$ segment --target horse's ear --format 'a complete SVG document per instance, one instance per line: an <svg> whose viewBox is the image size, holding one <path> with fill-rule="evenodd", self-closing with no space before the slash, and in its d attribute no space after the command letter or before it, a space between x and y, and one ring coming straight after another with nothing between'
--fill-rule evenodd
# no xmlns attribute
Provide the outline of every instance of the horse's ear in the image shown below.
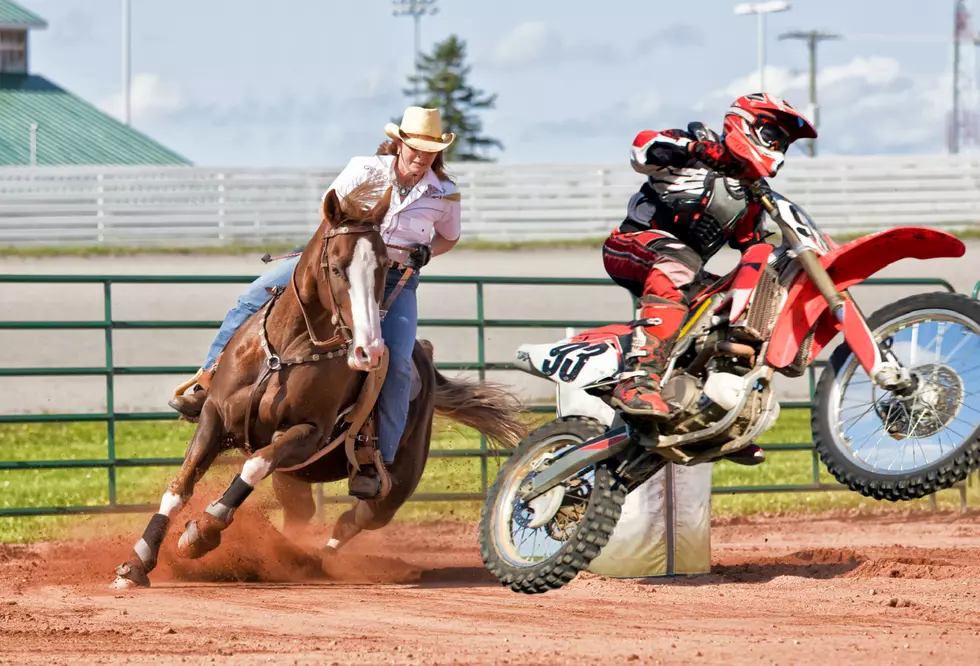
<svg viewBox="0 0 980 666"><path fill-rule="evenodd" d="M321 204L321 216L322 220L327 221L332 227L341 221L342 212L339 198L335 190L331 189L326 194Z"/></svg>
<svg viewBox="0 0 980 666"><path fill-rule="evenodd" d="M392 189L390 186L386 189L385 193L372 210L370 216L377 224L381 223L389 208L392 194Z"/></svg>

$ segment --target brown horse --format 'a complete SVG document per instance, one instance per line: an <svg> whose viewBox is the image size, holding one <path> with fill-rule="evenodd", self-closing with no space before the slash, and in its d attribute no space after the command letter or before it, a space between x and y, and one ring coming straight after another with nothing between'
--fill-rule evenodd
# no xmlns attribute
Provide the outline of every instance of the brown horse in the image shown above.
<svg viewBox="0 0 980 666"><path fill-rule="evenodd" d="M250 455L222 497L212 502L198 520L188 521L176 552L191 559L202 556L220 545L220 532L231 524L235 512L259 481L274 473L275 494L283 506L287 531L308 522L314 511L310 483L350 479L359 466L376 464L386 479L382 492L373 499L360 499L339 519L325 552L333 552L362 530L385 526L416 488L427 461L433 413L439 413L482 431L496 446L513 446L525 433L518 400L498 384L448 379L436 371L430 355L417 341L413 357L419 381L395 460L385 469L375 445L370 422L363 428L350 414L370 412L378 385L365 402L360 399L373 379L382 379L386 355L380 335L380 308L389 261L379 229L390 202L390 188L381 196L379 186L365 182L340 201L333 189L323 198L320 226L304 249L289 286L239 328L222 353L184 462L127 561L116 569L115 587L149 586L148 574L155 566L170 520L190 500L194 486L222 451L237 447ZM316 334L333 326L334 336L321 342Z"/></svg>

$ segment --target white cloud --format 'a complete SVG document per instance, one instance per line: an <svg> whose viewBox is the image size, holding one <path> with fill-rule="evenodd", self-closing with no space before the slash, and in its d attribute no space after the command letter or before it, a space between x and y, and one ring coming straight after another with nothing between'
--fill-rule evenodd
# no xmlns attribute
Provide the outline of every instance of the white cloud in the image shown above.
<svg viewBox="0 0 980 666"><path fill-rule="evenodd" d="M662 109L662 101L658 93L652 92L641 93L628 99L625 106L625 113L627 117L644 121L648 121L653 116Z"/></svg>
<svg viewBox="0 0 980 666"><path fill-rule="evenodd" d="M151 73L140 73L133 77L130 87L130 109L133 120L144 121L163 117L177 112L185 107L185 98L177 86L162 79L159 75ZM123 119L123 96L121 91L114 94L99 105L102 109L118 118Z"/></svg>
<svg viewBox="0 0 980 666"><path fill-rule="evenodd" d="M842 81L855 78L863 80L871 85L886 85L894 82L899 79L901 68L900 64L896 59L888 57L873 56L871 57L858 57L844 65L827 67L818 72L817 80L818 86L830 86Z"/></svg>
<svg viewBox="0 0 980 666"><path fill-rule="evenodd" d="M946 118L950 108L950 75L927 78L905 73L897 59L881 56L855 57L843 64L824 67L817 74L818 100L820 107L820 149L823 154L874 154L904 152L938 152L944 149ZM809 77L782 67L766 66L766 91L785 98L806 113L809 108ZM708 96L707 108L721 113L733 99L758 89L758 71L736 79Z"/></svg>
<svg viewBox="0 0 980 666"><path fill-rule="evenodd" d="M894 58L876 56L872 57L858 57L846 64L827 67L819 71L817 75L818 90L857 80L872 86L885 86L896 82L900 76L900 64ZM809 84L809 74L793 73L787 68L770 65L765 65L765 91L780 96L786 96L791 93L807 92ZM759 84L759 73L757 69L750 74L736 79L714 94L731 99L754 92L758 92Z"/></svg>
<svg viewBox="0 0 980 666"><path fill-rule="evenodd" d="M562 47L561 40L558 34L541 21L527 21L518 25L504 36L497 44L493 51L493 63L504 67L523 66L535 64L545 61L560 51Z"/></svg>
<svg viewBox="0 0 980 666"><path fill-rule="evenodd" d="M772 94L782 96L792 89L805 89L807 82L806 75L793 75L785 68L769 65L765 67L765 90ZM759 73L757 69L750 74L736 79L723 88L715 92L713 96L721 96L728 100L732 100L743 95L758 92L759 86Z"/></svg>
<svg viewBox="0 0 980 666"><path fill-rule="evenodd" d="M501 38L492 49L489 61L491 65L507 69L513 69L541 65L549 65L573 62L592 62L607 66L616 61L625 57L624 53L598 41L568 39L543 21L527 21L519 24Z"/></svg>

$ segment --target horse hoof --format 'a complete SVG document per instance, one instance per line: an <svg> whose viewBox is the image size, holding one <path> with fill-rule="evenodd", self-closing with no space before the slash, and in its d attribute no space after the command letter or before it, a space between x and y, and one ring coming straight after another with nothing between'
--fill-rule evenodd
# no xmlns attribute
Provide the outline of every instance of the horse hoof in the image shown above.
<svg viewBox="0 0 980 666"><path fill-rule="evenodd" d="M117 590L134 589L144 587L150 587L150 582L146 573L140 566L134 566L129 563L124 563L115 569L116 577L109 587Z"/></svg>
<svg viewBox="0 0 980 666"><path fill-rule="evenodd" d="M189 559L198 559L216 548L220 545L220 531L214 531L209 534L201 531L198 527L197 521L192 520L187 522L185 526L186 531L180 537L177 548L177 552L179 556Z"/></svg>

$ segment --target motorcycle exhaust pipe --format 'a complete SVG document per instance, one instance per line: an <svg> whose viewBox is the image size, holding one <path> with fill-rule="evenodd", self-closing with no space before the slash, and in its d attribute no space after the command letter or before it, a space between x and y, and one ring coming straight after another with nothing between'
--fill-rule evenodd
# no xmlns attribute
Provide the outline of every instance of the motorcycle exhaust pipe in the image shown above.
<svg viewBox="0 0 980 666"><path fill-rule="evenodd" d="M719 354L725 354L749 358L751 359L755 354L756 350L749 345L745 344L726 341L721 341L708 345L700 351L694 361L690 364L686 370L687 374L695 375L701 371L710 359L712 357Z"/></svg>

